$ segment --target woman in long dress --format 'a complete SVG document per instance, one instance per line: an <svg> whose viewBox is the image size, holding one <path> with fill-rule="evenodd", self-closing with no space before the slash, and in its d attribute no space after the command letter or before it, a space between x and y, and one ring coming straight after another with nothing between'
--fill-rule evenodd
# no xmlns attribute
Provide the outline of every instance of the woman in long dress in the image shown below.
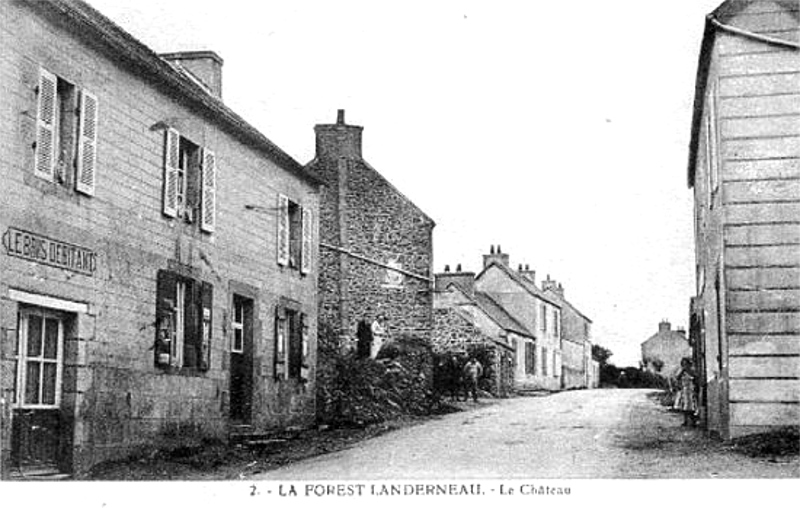
<svg viewBox="0 0 800 508"><path fill-rule="evenodd" d="M681 368L677 376L677 381L679 386L679 390L675 401L674 408L684 413L684 426L693 426L698 409L697 400L695 389L695 374L692 367L692 361L688 358L681 359Z"/></svg>

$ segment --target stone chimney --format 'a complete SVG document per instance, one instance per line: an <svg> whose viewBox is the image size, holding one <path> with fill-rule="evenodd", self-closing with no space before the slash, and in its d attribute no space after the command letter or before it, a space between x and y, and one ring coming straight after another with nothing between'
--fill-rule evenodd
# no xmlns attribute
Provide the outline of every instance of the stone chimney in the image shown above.
<svg viewBox="0 0 800 508"><path fill-rule="evenodd" d="M563 298L564 296L564 290L562 285L556 281L550 278L550 276L548 273L546 280L542 280L541 288L545 291L550 290L554 292Z"/></svg>
<svg viewBox="0 0 800 508"><path fill-rule="evenodd" d="M450 272L450 266L446 265L443 273L435 274L435 291L439 292L444 291L453 283L470 296L474 295L474 290L475 272L466 272L461 270L461 266L460 263L457 267L455 272Z"/></svg>
<svg viewBox="0 0 800 508"><path fill-rule="evenodd" d="M535 284L535 270L531 270L528 264L523 265L521 263L518 270L519 274L529 281Z"/></svg>
<svg viewBox="0 0 800 508"><path fill-rule="evenodd" d="M659 333L663 332L667 332L671 331L671 323L665 319L666 320L662 320L659 324Z"/></svg>
<svg viewBox="0 0 800 508"><path fill-rule="evenodd" d="M500 263L507 267L509 266L509 254L502 253L500 244L496 246L496 248L493 244L490 248L490 254L483 254L483 264L484 268L488 267L491 263L496 262Z"/></svg>
<svg viewBox="0 0 800 508"><path fill-rule="evenodd" d="M342 108L337 111L337 122L333 124L319 124L315 126L316 142L316 160L337 161L341 159L355 160L362 159L362 135L363 127L345 124L345 112Z"/></svg>
<svg viewBox="0 0 800 508"><path fill-rule="evenodd" d="M222 72L223 60L219 55L212 51L186 51L182 52L169 53L158 55L163 59L184 71L197 81L213 95L221 100L222 96Z"/></svg>

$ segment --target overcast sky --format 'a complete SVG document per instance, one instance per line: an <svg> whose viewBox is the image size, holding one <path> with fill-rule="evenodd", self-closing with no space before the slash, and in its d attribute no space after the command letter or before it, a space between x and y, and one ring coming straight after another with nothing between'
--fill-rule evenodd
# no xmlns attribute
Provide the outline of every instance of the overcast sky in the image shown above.
<svg viewBox="0 0 800 508"><path fill-rule="evenodd" d="M436 221L434 240L435 270L461 262L464 269L481 270L481 256L495 243L511 256L512 266L529 263L539 279L549 274L564 284L567 298L594 321L594 341L612 350L617 365L637 364L640 343L654 333L662 317L685 328L694 285L692 201L685 177L695 72L704 19L722 0L638 0L369 2L292 0L280 2L264 1L89 0L92 5L157 52L212 49L223 58L223 96L226 103L303 164L314 157L314 124L335 122L337 108L346 109L348 123L364 126L364 158Z"/></svg>

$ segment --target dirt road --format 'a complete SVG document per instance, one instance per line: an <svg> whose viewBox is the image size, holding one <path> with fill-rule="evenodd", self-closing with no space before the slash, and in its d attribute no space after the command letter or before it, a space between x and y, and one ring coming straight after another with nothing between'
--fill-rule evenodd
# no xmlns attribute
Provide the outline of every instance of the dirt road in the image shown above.
<svg viewBox="0 0 800 508"><path fill-rule="evenodd" d="M261 474L253 480L334 480L520 478L800 478L799 461L771 462L739 455L705 438L700 430L681 428L682 418L653 401L646 390L585 390L559 393L543 397L527 397L497 401L468 412L448 415L424 424L400 430L362 443L351 449L315 458Z"/></svg>

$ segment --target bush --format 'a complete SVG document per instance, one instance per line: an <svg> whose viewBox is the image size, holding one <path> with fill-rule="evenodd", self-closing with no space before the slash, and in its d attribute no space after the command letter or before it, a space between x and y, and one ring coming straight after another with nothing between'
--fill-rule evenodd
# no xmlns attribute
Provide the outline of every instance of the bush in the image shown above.
<svg viewBox="0 0 800 508"><path fill-rule="evenodd" d="M429 414L432 406L432 354L430 348L424 340L409 336L405 336L384 345L377 359L359 358L353 354L337 355L330 360L331 366L328 382L320 386L319 399L325 411L320 413L320 418L323 422L337 426L362 426L406 416Z"/></svg>

